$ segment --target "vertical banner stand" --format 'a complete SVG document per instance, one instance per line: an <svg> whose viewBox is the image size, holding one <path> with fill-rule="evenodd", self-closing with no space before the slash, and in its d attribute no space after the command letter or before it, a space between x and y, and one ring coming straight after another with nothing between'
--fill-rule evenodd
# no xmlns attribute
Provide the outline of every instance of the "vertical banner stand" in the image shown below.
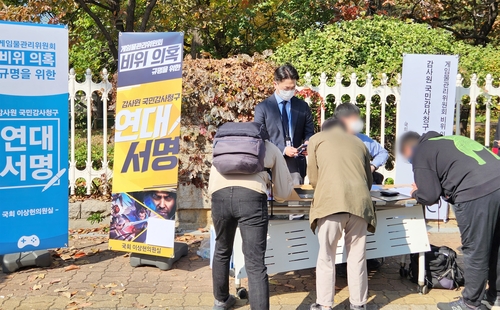
<svg viewBox="0 0 500 310"><path fill-rule="evenodd" d="M176 32L162 33L119 33L119 62L117 88L117 99L115 141L115 158L112 203L112 215L110 227L109 249L118 251L131 252L130 263L132 267L144 265L155 266L163 270L169 270L175 262L188 253L188 244L175 242L175 216L177 207L178 159L180 151L180 136L183 46L184 38L183 33Z"/></svg>

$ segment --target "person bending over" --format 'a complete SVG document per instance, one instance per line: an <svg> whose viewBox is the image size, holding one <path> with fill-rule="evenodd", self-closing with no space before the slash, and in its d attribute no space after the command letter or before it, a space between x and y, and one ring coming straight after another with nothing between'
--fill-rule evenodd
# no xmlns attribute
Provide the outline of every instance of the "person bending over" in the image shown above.
<svg viewBox="0 0 500 310"><path fill-rule="evenodd" d="M500 178L500 158L482 145L475 141L463 136L443 136L432 130L421 136L415 132L407 132L400 137L399 145L401 154L412 164L415 182L412 197L425 206L437 203L441 196L448 202L454 205L455 213L461 236L462 248L464 256L465 286L462 292L462 299L448 303L438 303L437 308L443 310L460 310L484 308L482 301L490 308L499 306L500 278L499 250L500 246ZM487 283L489 287L485 297L485 287Z"/></svg>
<svg viewBox="0 0 500 310"><path fill-rule="evenodd" d="M337 244L340 238L345 234L345 247L347 255L348 279L351 309L365 309L368 295L368 281L366 261L366 239L367 231L375 232L376 221L370 193L372 178L369 153L361 140L346 132L343 123L336 119L328 119L323 125L323 131L313 136L309 142L308 174L310 182L315 190L314 197L310 212L310 221L313 232L318 228L317 233L320 245L316 269L316 281L317 301L309 308L313 310L332 309L334 299L335 281L335 263Z"/></svg>

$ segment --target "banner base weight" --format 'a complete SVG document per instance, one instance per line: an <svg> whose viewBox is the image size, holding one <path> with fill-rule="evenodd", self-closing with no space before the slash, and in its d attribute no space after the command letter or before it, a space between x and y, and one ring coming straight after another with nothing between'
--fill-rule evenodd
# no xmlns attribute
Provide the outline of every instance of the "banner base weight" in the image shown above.
<svg viewBox="0 0 500 310"><path fill-rule="evenodd" d="M156 256L144 254L131 253L130 258L130 266L135 267L146 265L151 266L155 266L160 269L165 271L171 269L173 264L177 261L182 257L188 255L188 244L175 242L174 247L174 258L169 258Z"/></svg>
<svg viewBox="0 0 500 310"><path fill-rule="evenodd" d="M47 267L51 266L52 262L52 258L50 252L46 250L40 250L38 251L28 252L24 252L4 255L2 259L2 269L4 273L11 273L16 271L21 268L26 267L34 266L41 267Z"/></svg>

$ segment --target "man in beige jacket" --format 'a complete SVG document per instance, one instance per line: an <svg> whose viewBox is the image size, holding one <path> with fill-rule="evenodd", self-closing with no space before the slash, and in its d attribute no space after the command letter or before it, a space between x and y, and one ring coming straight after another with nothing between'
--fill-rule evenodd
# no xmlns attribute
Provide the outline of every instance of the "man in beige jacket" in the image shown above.
<svg viewBox="0 0 500 310"><path fill-rule="evenodd" d="M310 310L331 309L334 299L335 277L335 260L337 244L344 230L345 234L345 248L347 252L348 281L350 296L351 309L365 309L368 295L368 283L366 261L366 231L375 232L376 221L370 193L372 178L370 162L370 154L361 140L346 132L340 120L328 119L324 123L322 132L316 134L310 139L308 149L308 168L307 173L310 183L315 189L314 198L310 213L311 230L316 231L316 226L320 246L316 270L316 281L317 299L315 304L311 305Z"/></svg>

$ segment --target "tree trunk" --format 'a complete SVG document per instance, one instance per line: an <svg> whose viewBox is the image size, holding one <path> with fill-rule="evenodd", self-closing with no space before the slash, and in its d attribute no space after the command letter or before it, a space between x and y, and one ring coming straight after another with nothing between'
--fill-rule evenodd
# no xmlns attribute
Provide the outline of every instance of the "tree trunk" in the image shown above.
<svg viewBox="0 0 500 310"><path fill-rule="evenodd" d="M191 31L192 35L191 46L191 57L194 59L200 58L200 51L202 46L202 42L200 34L198 29L192 29Z"/></svg>

